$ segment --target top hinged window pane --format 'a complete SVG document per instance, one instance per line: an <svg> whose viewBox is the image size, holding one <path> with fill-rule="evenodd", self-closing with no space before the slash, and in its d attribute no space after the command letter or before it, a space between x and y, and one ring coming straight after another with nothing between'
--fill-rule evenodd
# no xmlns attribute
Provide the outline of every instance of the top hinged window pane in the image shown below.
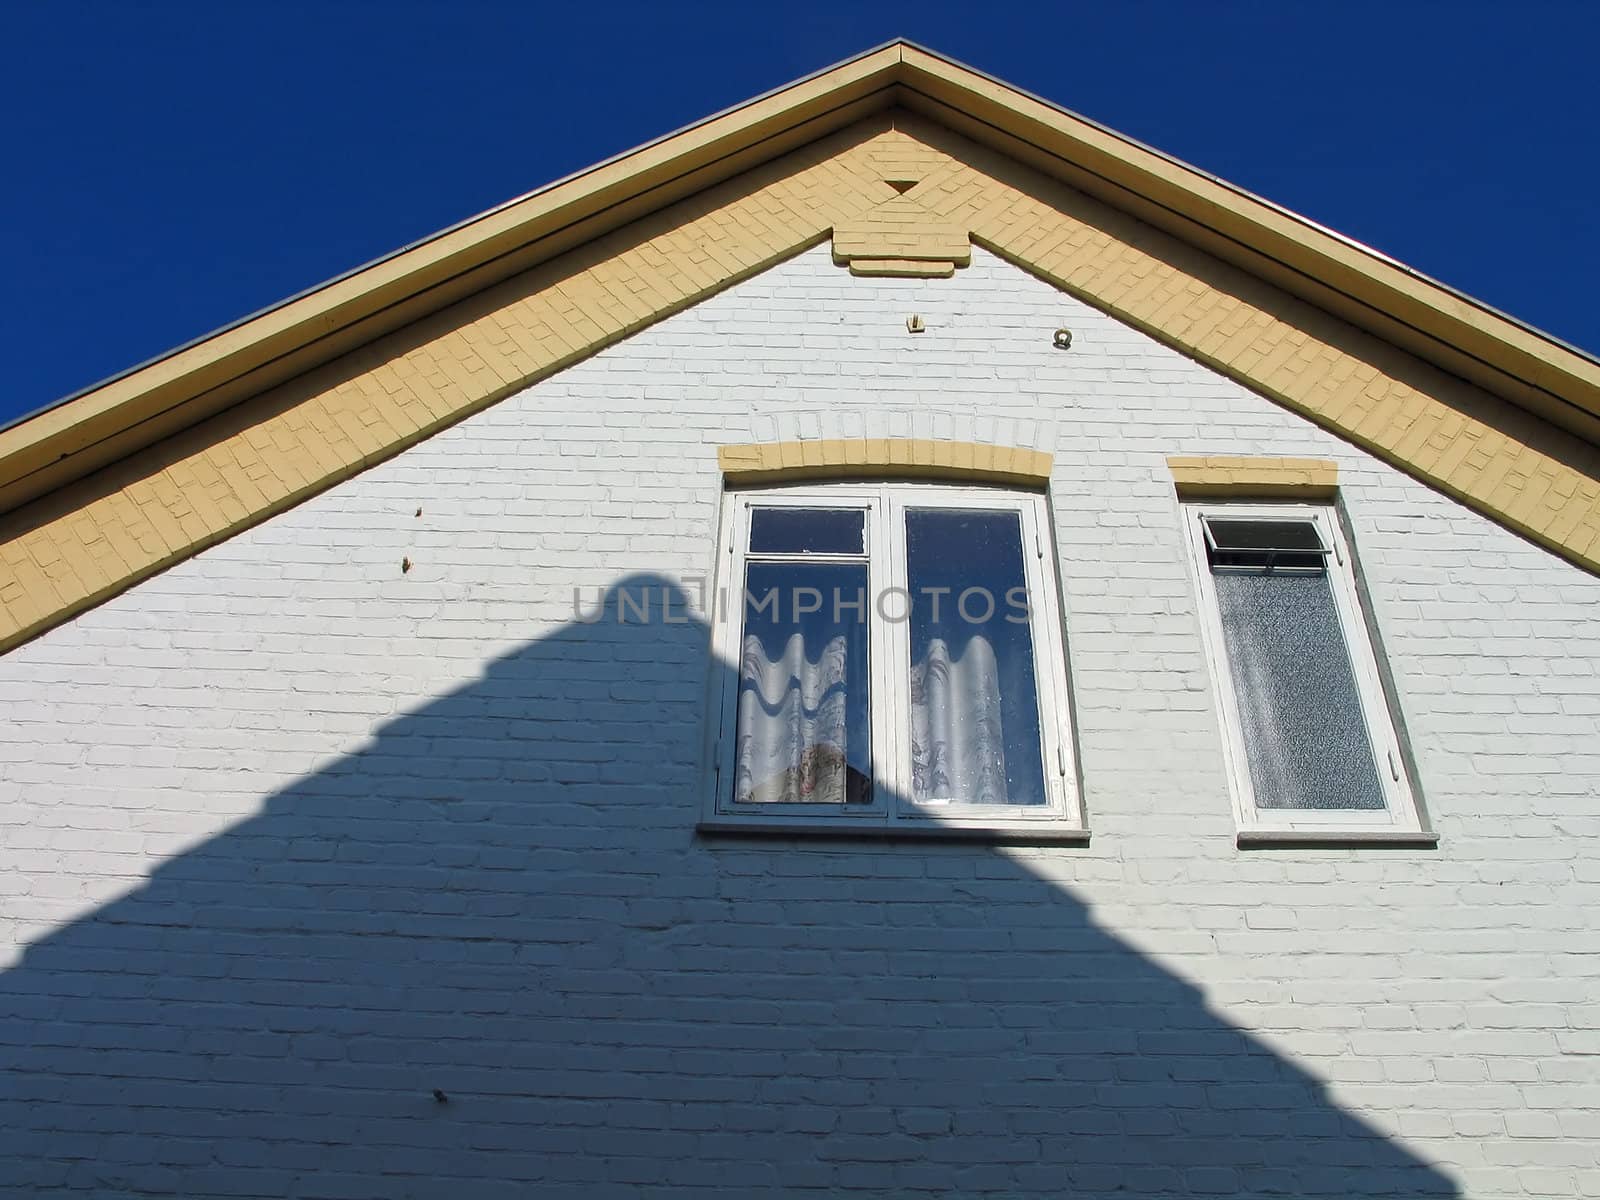
<svg viewBox="0 0 1600 1200"><path fill-rule="evenodd" d="M865 553L865 510L860 508L773 507L753 507L751 512L749 549L752 554L793 554L861 556Z"/></svg>
<svg viewBox="0 0 1600 1200"><path fill-rule="evenodd" d="M1210 565L1216 568L1250 568L1323 569L1330 550L1314 521L1231 518L1205 516L1203 522Z"/></svg>

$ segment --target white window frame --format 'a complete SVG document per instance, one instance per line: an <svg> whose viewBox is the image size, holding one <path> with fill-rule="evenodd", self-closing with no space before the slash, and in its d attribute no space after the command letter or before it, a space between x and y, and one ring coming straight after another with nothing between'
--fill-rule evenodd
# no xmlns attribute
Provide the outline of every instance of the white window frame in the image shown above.
<svg viewBox="0 0 1600 1200"><path fill-rule="evenodd" d="M1296 503L1189 502L1182 505L1191 570L1200 600L1202 634L1220 720L1236 818L1240 831L1293 834L1422 833L1421 822L1397 728L1383 686L1356 585L1351 553L1332 504ZM1204 522L1207 518L1309 522L1330 552L1324 560L1336 611L1355 680L1363 718L1386 803L1386 810L1307 810L1261 809L1257 805L1222 626L1220 608L1208 556Z"/></svg>
<svg viewBox="0 0 1600 1200"><path fill-rule="evenodd" d="M779 486L728 491L722 515L712 638L719 693L713 695L702 829L712 832L849 833L1081 842L1086 840L1070 721L1065 649L1046 499L1042 493L1000 488L897 482ZM984 806L914 801L910 744L910 621L886 619L904 609L903 597L890 589L907 587L905 513L912 508L959 508L1016 513L1019 518L1039 707L1040 751L1048 804L1037 806ZM748 561L861 562L868 566L868 714L871 742L872 804L856 806L737 804L732 798L740 653L743 634L745 568ZM751 510L778 507L861 508L866 512L865 555L749 553ZM879 610L878 597L892 597Z"/></svg>

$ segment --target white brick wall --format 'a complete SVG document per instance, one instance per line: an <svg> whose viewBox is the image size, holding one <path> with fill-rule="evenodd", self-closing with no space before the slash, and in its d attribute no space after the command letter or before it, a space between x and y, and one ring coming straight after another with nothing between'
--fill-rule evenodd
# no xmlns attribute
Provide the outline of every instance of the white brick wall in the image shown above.
<svg viewBox="0 0 1600 1200"><path fill-rule="evenodd" d="M1600 872L1593 849L1600 826L1600 583L1263 400L981 253L951 281L857 280L831 264L825 246L660 325L0 658L0 1066L0 1186L16 1194L357 1197L834 1194L1600 1196ZM1056 453L1053 492L1092 846L1085 849L703 841L693 835L706 639L701 626L572 625L570 598L633 577L683 578L711 567L719 442L875 432L1035 445ZM1165 456L1173 452L1333 456L1440 849L1236 851L1217 729ZM1076 333L1070 353L1049 345L1059 324Z"/></svg>

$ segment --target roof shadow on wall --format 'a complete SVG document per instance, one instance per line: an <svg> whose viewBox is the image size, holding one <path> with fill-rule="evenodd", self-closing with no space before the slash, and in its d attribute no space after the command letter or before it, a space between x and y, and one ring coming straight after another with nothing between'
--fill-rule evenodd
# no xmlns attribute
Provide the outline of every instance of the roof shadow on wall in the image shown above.
<svg viewBox="0 0 1600 1200"><path fill-rule="evenodd" d="M1317 1079L1209 1011L1194 988L1092 923L1082 901L981 845L755 841L709 844L693 834L708 636L704 624L620 623L611 597L599 622L573 623L491 664L480 679L387 724L367 747L267 798L261 813L158 869L142 889L38 941L0 981L0 1041L10 1065L0 1084L0 1191L108 1195L370 1197L881 1195L1435 1197L1458 1195L1449 1178L1332 1103ZM667 580L640 575L617 584L634 594L675 592Z"/></svg>

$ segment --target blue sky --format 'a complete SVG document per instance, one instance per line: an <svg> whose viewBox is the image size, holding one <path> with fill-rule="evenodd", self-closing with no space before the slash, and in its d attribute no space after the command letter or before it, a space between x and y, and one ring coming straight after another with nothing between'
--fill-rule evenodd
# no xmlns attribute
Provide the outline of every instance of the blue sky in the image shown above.
<svg viewBox="0 0 1600 1200"><path fill-rule="evenodd" d="M1129 134L1338 229L1579 346L1600 352L1600 309L1591 298L1600 267L1594 51L1600 40L1600 4L1571 2L1208 3L634 4L539 5L483 2L79 3L11 3L0 14L6 186L0 189L0 339L10 369L0 389L0 421L25 412L526 190L902 34Z"/></svg>

